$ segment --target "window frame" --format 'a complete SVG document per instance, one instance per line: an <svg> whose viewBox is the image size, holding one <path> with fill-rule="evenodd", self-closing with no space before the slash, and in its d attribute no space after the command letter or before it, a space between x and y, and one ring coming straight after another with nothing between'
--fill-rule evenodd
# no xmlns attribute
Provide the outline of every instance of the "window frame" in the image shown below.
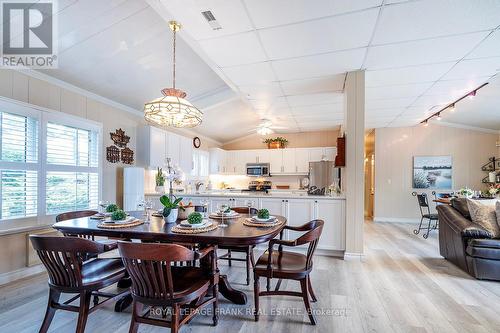
<svg viewBox="0 0 500 333"><path fill-rule="evenodd" d="M38 141L38 159L36 163L32 163L4 161L0 161L0 169L21 170L30 170L37 171L37 216L32 216L7 219L0 219L0 231L20 229L31 227L45 226L53 223L55 214L46 214L46 180L47 172L53 171L72 172L97 172L98 176L98 202L102 197L103 163L103 125L101 123L69 114L40 107L30 104L13 100L8 98L0 97L0 111L16 115L31 117L37 119ZM98 142L97 150L98 166L94 167L51 165L47 163L47 126L48 122L56 123L60 125L64 125L86 130L96 131L98 134L97 138ZM0 190L0 204L2 199Z"/></svg>

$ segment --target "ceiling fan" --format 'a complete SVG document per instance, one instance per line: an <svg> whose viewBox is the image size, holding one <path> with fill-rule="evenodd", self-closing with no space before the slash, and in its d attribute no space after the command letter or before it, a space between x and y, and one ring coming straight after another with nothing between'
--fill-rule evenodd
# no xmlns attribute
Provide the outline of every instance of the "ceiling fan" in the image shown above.
<svg viewBox="0 0 500 333"><path fill-rule="evenodd" d="M258 134L263 136L266 135L274 133L274 130L286 129L286 127L284 127L274 126L270 120L266 119L261 119L261 121L259 125L257 126L256 131Z"/></svg>

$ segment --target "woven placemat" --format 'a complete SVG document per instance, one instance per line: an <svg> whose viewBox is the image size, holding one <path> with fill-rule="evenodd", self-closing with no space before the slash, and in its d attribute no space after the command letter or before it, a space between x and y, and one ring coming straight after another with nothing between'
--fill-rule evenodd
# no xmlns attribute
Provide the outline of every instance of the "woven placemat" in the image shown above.
<svg viewBox="0 0 500 333"><path fill-rule="evenodd" d="M213 224L207 227L201 228L189 228L181 227L178 225L172 227L171 231L175 233L186 234L194 234L208 232L214 230L218 228L218 224L217 223L213 223Z"/></svg>
<svg viewBox="0 0 500 333"><path fill-rule="evenodd" d="M97 226L98 228L111 229L126 228L133 227L144 224L144 221L138 220L138 219L129 223L123 224L119 224L103 223L99 223Z"/></svg>
<svg viewBox="0 0 500 333"><path fill-rule="evenodd" d="M243 224L247 226L256 227L273 227L282 224L283 222L277 219L276 218L275 222L269 223L261 223L253 222L253 220L251 218L247 218L243 220Z"/></svg>

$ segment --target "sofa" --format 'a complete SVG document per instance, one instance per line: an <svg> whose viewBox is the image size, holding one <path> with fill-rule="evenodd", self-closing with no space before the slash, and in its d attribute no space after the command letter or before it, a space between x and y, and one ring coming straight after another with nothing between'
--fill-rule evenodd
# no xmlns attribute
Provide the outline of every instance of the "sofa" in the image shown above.
<svg viewBox="0 0 500 333"><path fill-rule="evenodd" d="M492 280L500 281L500 239L492 239L490 233L477 224L471 221L466 202L464 199L452 199L451 205L438 205L437 207L439 222L439 247L441 255L477 279Z"/></svg>

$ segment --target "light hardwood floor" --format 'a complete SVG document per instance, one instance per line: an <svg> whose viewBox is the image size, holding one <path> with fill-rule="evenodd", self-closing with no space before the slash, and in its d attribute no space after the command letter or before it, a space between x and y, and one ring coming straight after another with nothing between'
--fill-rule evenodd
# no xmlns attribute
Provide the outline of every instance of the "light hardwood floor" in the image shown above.
<svg viewBox="0 0 500 333"><path fill-rule="evenodd" d="M228 313L222 314L217 328L210 326L211 320L209 315L196 317L190 324L183 327L181 332L354 332L500 332L500 283L475 280L439 256L436 231L426 240L412 233L413 226L408 224L366 222L365 227L365 256L361 259L342 260L319 256L315 258L312 282L319 301L312 306L325 314L316 316L318 323L316 327L310 325L305 314L292 311L303 311L303 304L300 298L284 297L261 297L261 308L269 315L262 315L258 323L254 322L250 311L253 306L252 288L242 284L245 279L243 266L236 262L232 268L220 265L222 272L228 273L235 286L247 292L250 302L245 306L236 306L221 298L221 308ZM47 297L46 276L40 275L33 278L17 282L0 288L0 332L37 332L43 316ZM130 312L115 313L111 305L91 314L88 320L86 332L128 332ZM51 332L74 332L76 314L58 311L51 325ZM164 332L169 330L141 325L139 332ZM288 282L282 286L298 290L298 283Z"/></svg>

